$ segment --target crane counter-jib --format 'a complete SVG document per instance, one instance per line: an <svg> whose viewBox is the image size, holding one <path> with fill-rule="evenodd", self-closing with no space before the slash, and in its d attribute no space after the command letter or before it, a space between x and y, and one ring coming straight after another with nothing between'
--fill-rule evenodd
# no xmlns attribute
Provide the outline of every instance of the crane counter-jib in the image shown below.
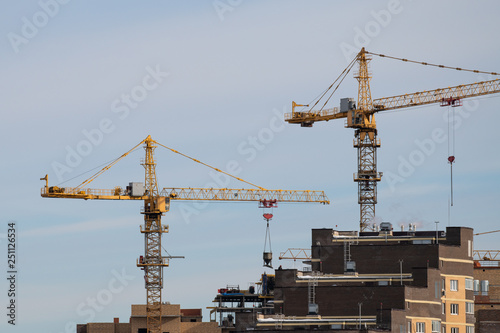
<svg viewBox="0 0 500 333"><path fill-rule="evenodd" d="M49 198L69 198L90 200L94 200L98 199L103 200L144 200L150 198L147 195L143 196L133 196L127 195L123 193L117 189L86 189L66 187L59 188L55 186L53 187L43 187L41 190L41 196Z"/></svg>

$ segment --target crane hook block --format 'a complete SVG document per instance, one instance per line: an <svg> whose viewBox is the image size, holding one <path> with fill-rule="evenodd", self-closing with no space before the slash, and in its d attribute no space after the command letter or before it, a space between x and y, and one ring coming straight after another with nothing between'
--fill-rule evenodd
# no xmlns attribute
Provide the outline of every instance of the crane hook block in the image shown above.
<svg viewBox="0 0 500 333"><path fill-rule="evenodd" d="M268 221L272 219L273 215L274 214L265 213L267 214L263 214L264 219L266 219Z"/></svg>
<svg viewBox="0 0 500 333"><path fill-rule="evenodd" d="M448 160L450 164L453 163L454 163L455 159L455 157L454 156L450 156L449 155Z"/></svg>
<svg viewBox="0 0 500 333"><path fill-rule="evenodd" d="M259 202L259 208L276 208L277 206L277 201L276 199L272 199L268 200L264 199Z"/></svg>

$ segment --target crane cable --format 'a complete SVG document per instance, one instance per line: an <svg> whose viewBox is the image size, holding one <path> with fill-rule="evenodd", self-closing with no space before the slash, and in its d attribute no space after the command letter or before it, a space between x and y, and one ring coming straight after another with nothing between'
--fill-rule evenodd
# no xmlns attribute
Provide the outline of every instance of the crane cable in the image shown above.
<svg viewBox="0 0 500 333"><path fill-rule="evenodd" d="M166 146L156 141L152 140L155 143L175 153L192 160L193 161L208 167L216 171L226 175L240 181L248 184L252 186L256 187L261 190L267 190L264 188L244 180L238 177L232 175L217 168L211 166L198 160L180 152L176 150Z"/></svg>
<svg viewBox="0 0 500 333"><path fill-rule="evenodd" d="M455 161L455 114L452 110L450 106L448 106L448 162L450 165L450 183L451 189L450 202L450 206L453 206L453 170L452 166Z"/></svg>
<svg viewBox="0 0 500 333"><path fill-rule="evenodd" d="M333 94L338 88L352 68L358 58L358 54L349 64L337 78L324 92L317 100L314 104L309 110L308 112L312 112L312 111L320 101L326 94L334 85L341 77L343 77L337 86L330 95L327 100L324 104L320 111L324 108L327 102L329 101Z"/></svg>
<svg viewBox="0 0 500 333"><path fill-rule="evenodd" d="M137 148L143 143L147 140L145 139L131 149L114 160L99 171L92 176L86 180L84 181L75 188L77 190L90 183L103 173L106 171L118 162Z"/></svg>
<svg viewBox="0 0 500 333"><path fill-rule="evenodd" d="M99 176L110 168L126 156L138 148L142 144L147 140L145 139L136 145L131 149L117 158L108 163L100 170L77 186L75 189L77 191L94 180ZM250 185L256 187L261 190L267 190L264 188L259 186L232 175L217 168L211 166L198 160L166 146L154 140L151 141L173 152L181 155L194 161L210 168L216 171L224 174L228 176ZM95 169L99 167L93 168ZM90 171L84 172L86 173Z"/></svg>
<svg viewBox="0 0 500 333"><path fill-rule="evenodd" d="M266 234L265 236L264 251L262 252L266 253L267 248L267 244L269 244L269 253L272 253L271 237L269 224L269 220L267 220Z"/></svg>
<svg viewBox="0 0 500 333"><path fill-rule="evenodd" d="M424 62L416 61L403 58L401 58L380 54L375 53L366 51L367 54L375 55L376 56L383 57L391 59L398 60L405 62L409 62L428 66L432 66L447 69L451 69L461 71L471 72L481 74L496 75L500 75L500 73L494 72L489 72L477 70L467 69L442 65L435 64Z"/></svg>
<svg viewBox="0 0 500 333"><path fill-rule="evenodd" d="M268 207L263 206L265 207L262 207L263 215L263 216L267 223L266 233L265 237L264 250L263 252L265 253L267 249L267 245L269 242L269 252L271 252L272 254L271 238L269 222L272 219L274 211L274 206ZM266 213L266 209L270 209L270 213Z"/></svg>
<svg viewBox="0 0 500 333"><path fill-rule="evenodd" d="M320 110L321 111L322 111L333 95L338 89L340 85L344 80L347 76L347 75L351 70L353 68L354 64L350 65L350 67L346 68L347 70L346 72L344 69L345 73L341 80L332 92L323 105Z"/></svg>
<svg viewBox="0 0 500 333"><path fill-rule="evenodd" d="M75 176L57 184L57 186L59 186L70 181L79 177L90 172L107 165L117 160L120 157L118 157L95 167L91 169L81 173Z"/></svg>

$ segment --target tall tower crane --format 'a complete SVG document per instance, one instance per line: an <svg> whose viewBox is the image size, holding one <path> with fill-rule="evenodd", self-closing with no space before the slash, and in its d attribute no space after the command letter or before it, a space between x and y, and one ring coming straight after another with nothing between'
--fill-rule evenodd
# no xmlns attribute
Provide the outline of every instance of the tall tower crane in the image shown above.
<svg viewBox="0 0 500 333"><path fill-rule="evenodd" d="M375 113L435 103L439 103L443 106L461 106L461 99L496 93L500 93L500 79L485 81L463 85L376 99L372 100L370 88L371 74L368 67L372 55L444 68L494 75L499 75L498 73L464 69L413 61L369 52L362 48L355 58L336 80L322 95L308 111L301 112L294 109L299 106L308 107L310 105L303 105L292 102L292 113L285 113L285 121L292 124L299 124L303 127L312 127L314 122L348 118L344 127L355 129L354 146L357 150L357 158L358 172L354 174L354 180L358 185L358 202L360 206L360 232L368 229L375 216L375 206L377 202L377 185L383 174L377 171L377 150L380 146L380 141L377 137L378 132L376 126ZM357 104L351 99L341 99L340 108L324 109L327 103L345 77L357 62L360 70L354 75L358 82L358 97ZM313 109L338 80L339 82L319 111Z"/></svg>
<svg viewBox="0 0 500 333"><path fill-rule="evenodd" d="M168 232L168 225L163 225L161 219L164 214L169 211L170 201L181 200L224 201L257 201L265 205L274 204L278 202L313 202L329 204L329 201L323 191L311 191L269 190L259 187L234 176L226 174L239 180L257 187L257 189L224 189L204 188L164 188L160 191L158 187L156 172L156 163L154 157L154 151L157 146L162 146L206 166L210 166L163 145L157 142L149 136L133 148L103 168L91 177L75 188L65 187L49 186L47 175L40 180L45 180L45 185L41 190L41 196L48 198L71 198L89 200L144 200L144 207L141 212L144 216L144 225L140 225L140 230L145 236L145 253L137 261L137 266L145 271L145 286L147 294L147 326L148 332L161 333L162 317L161 311L163 280L163 267L169 267L169 257L162 256L161 234ZM111 189L90 189L85 187L103 173L142 144L145 150L145 159L141 162L145 169L145 183L132 183L125 189L118 187ZM211 167L217 171L225 173L218 169Z"/></svg>

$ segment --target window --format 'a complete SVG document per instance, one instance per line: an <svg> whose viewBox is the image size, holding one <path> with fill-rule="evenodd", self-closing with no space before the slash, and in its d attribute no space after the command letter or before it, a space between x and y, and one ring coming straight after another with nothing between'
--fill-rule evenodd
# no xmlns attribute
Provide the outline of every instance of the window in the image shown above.
<svg viewBox="0 0 500 333"><path fill-rule="evenodd" d="M473 314L474 312L474 303L470 302L466 302L465 305L466 313L469 314Z"/></svg>
<svg viewBox="0 0 500 333"><path fill-rule="evenodd" d="M458 280L450 280L450 290L453 291L458 291Z"/></svg>
<svg viewBox="0 0 500 333"><path fill-rule="evenodd" d="M436 281L435 284L435 298L440 298L441 296L440 284L439 281Z"/></svg>
<svg viewBox="0 0 500 333"><path fill-rule="evenodd" d="M411 321L409 321L407 327L408 325L408 333L412 333L411 328Z"/></svg>
<svg viewBox="0 0 500 333"><path fill-rule="evenodd" d="M473 246L472 245L472 241L470 240L468 240L468 256L471 257L472 257L472 250Z"/></svg>
<svg viewBox="0 0 500 333"><path fill-rule="evenodd" d="M458 315L458 304L451 304L450 307L450 314L454 315ZM453 331L453 328L452 329Z"/></svg>
<svg viewBox="0 0 500 333"><path fill-rule="evenodd" d="M445 291L446 290L445 286L446 287L445 279L442 279L442 290Z"/></svg>
<svg viewBox="0 0 500 333"><path fill-rule="evenodd" d="M416 333L425 333L425 323L423 322L417 322L416 325Z"/></svg>
<svg viewBox="0 0 500 333"><path fill-rule="evenodd" d="M433 320L432 323L432 332L436 332L439 333L441 329L440 326L441 326L441 322L437 320Z"/></svg>
<svg viewBox="0 0 500 333"><path fill-rule="evenodd" d="M480 281L478 280L474 280L474 295L479 295L480 289Z"/></svg>
<svg viewBox="0 0 500 333"><path fill-rule="evenodd" d="M489 281L487 280L483 280L480 282L481 294L481 295L486 296L488 295L489 287Z"/></svg>
<svg viewBox="0 0 500 333"><path fill-rule="evenodd" d="M459 333L459 329L455 327L452 327L451 329L451 333Z"/></svg>
<svg viewBox="0 0 500 333"><path fill-rule="evenodd" d="M442 303L442 314L446 314L446 304L444 303Z"/></svg>
<svg viewBox="0 0 500 333"><path fill-rule="evenodd" d="M400 333L405 333L404 330L404 325L400 325Z"/></svg>
<svg viewBox="0 0 500 333"><path fill-rule="evenodd" d="M465 289L468 290L474 290L474 280L469 278L466 278L465 281Z"/></svg>
<svg viewBox="0 0 500 333"><path fill-rule="evenodd" d="M467 326L466 329L466 333L474 333L474 327L472 326Z"/></svg>
<svg viewBox="0 0 500 333"><path fill-rule="evenodd" d="M432 244L432 240L428 239L429 240L425 239L423 240L413 240L413 244Z"/></svg>

